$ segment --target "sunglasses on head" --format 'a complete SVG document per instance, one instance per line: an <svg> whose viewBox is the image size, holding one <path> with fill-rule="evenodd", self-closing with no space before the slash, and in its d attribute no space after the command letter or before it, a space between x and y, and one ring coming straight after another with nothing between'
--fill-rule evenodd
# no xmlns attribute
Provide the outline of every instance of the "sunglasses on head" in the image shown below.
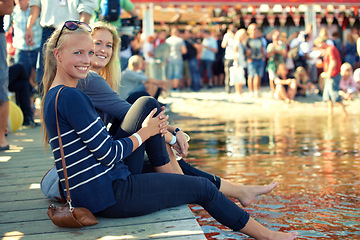
<svg viewBox="0 0 360 240"><path fill-rule="evenodd" d="M56 41L54 49L55 48L56 48L60 37L62 33L64 28L68 28L66 29L73 31L79 28L81 24L83 26L90 32L92 31L91 27L87 24L83 22L79 21L74 21L70 20L72 21L66 21L61 29Z"/></svg>

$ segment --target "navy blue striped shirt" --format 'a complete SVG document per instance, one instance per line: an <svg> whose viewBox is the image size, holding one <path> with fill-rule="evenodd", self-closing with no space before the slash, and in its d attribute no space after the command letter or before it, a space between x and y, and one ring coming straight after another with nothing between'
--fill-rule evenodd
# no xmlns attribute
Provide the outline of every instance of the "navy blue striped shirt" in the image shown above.
<svg viewBox="0 0 360 240"><path fill-rule="evenodd" d="M115 200L112 187L112 182L117 179L126 179L130 173L126 165L123 164L122 160L132 153L133 144L130 138L125 138L118 140L114 140L107 131L101 119L96 112L94 107L89 97L78 89L67 87L61 91L58 101L58 113L59 123L66 161L71 197L73 205L85 207L95 213L115 204ZM49 90L46 96L44 106L44 117L50 145L54 155L56 168L66 196L66 190L56 128L55 107L55 98L57 93L61 86L57 86Z"/></svg>

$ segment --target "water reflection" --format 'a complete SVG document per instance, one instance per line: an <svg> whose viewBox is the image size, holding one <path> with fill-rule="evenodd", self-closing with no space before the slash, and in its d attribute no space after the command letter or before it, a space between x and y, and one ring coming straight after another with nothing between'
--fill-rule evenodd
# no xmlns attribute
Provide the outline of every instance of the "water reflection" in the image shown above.
<svg viewBox="0 0 360 240"><path fill-rule="evenodd" d="M258 221L273 229L288 230L297 230L301 235L300 239L360 239L360 118L353 116L343 120L336 118L304 116L286 116L276 115L269 118L249 117L245 119L230 121L203 120L191 121L182 120L174 124L186 130L191 136L189 162L204 170L218 174L222 177L246 184L265 184L275 181L280 181L280 186L271 194L260 197L247 209ZM235 233L220 225L203 210L197 206L192 206L193 211L197 213L199 223L203 225L203 229L209 239L244 239L244 235Z"/></svg>

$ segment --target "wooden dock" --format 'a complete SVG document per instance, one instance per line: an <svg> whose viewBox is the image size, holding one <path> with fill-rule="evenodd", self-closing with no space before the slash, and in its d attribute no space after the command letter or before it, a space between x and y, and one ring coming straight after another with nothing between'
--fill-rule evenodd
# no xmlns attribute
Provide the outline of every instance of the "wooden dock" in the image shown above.
<svg viewBox="0 0 360 240"><path fill-rule="evenodd" d="M47 209L51 201L46 199L40 189L40 181L43 175L53 164L53 157L49 148L45 154L42 137L42 128L36 128L21 129L14 133L10 133L7 139L10 145L10 151L0 152L0 237L2 240L45 239L82 239L86 240L93 239L99 239L104 240L117 239L206 239L192 212L187 205L169 209L148 215L139 217L120 219L114 219L98 218L99 222L97 225L80 229L71 229L61 228L53 225L46 213Z"/></svg>

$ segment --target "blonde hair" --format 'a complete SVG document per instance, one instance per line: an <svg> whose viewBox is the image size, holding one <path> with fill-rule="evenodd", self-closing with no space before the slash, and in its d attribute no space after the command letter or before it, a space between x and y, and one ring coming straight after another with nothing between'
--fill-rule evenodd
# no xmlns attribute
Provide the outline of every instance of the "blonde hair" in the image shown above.
<svg viewBox="0 0 360 240"><path fill-rule="evenodd" d="M48 143L48 136L45 125L44 120L44 103L46 95L50 88L54 80L57 70L57 61L53 53L57 39L58 39L56 48L61 49L66 41L67 35L72 34L89 34L90 36L89 30L85 27L81 25L75 30L69 30L65 27L63 27L56 29L46 42L43 49L44 57L44 74L42 79L43 87L42 107L41 116L43 126L44 130L44 142L46 146Z"/></svg>
<svg viewBox="0 0 360 240"><path fill-rule="evenodd" d="M350 70L352 76L353 70L351 64L347 62L346 62L341 65L341 69L340 72L341 76L344 76L347 69L351 69Z"/></svg>
<svg viewBox="0 0 360 240"><path fill-rule="evenodd" d="M242 29L240 29L235 33L235 37L234 38L237 42L241 42L245 40L248 37L247 32L243 27Z"/></svg>
<svg viewBox="0 0 360 240"><path fill-rule="evenodd" d="M304 83L308 82L309 78L308 74L305 68L301 66L300 66L296 68L294 75L295 79L299 82Z"/></svg>
<svg viewBox="0 0 360 240"><path fill-rule="evenodd" d="M356 42L354 38L352 33L350 31L346 36L346 40L352 45L354 45Z"/></svg>
<svg viewBox="0 0 360 240"><path fill-rule="evenodd" d="M109 31L112 34L113 38L112 55L107 65L100 70L99 75L103 77L114 91L118 90L119 83L121 75L120 74L120 65L119 61L118 54L119 45L121 41L118 35L118 33L115 27L108 23L99 21L94 23L90 25L92 28L91 36L92 34L92 37L96 30L101 29Z"/></svg>
<svg viewBox="0 0 360 240"><path fill-rule="evenodd" d="M130 70L132 70L137 67L143 62L143 58L141 56L137 55L134 55L130 57L129 60L128 66Z"/></svg>

